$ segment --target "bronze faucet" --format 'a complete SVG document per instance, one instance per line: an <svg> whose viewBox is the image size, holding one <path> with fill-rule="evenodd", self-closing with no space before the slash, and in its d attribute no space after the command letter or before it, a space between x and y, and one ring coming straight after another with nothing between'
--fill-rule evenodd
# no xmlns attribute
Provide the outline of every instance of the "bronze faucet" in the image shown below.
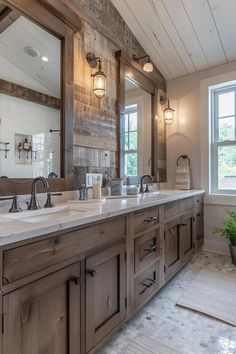
<svg viewBox="0 0 236 354"><path fill-rule="evenodd" d="M43 184L45 188L49 188L49 185L47 179L43 177L38 177L34 179L32 183L31 196L31 198L27 208L29 210L36 210L41 209L41 208L37 200L37 185L39 182L43 183Z"/></svg>
<svg viewBox="0 0 236 354"><path fill-rule="evenodd" d="M147 193L149 192L148 185L149 184L146 184L146 188L145 191L143 185L143 181L145 178L149 178L152 182L153 178L151 176L146 174L145 176L144 174L141 178L141 182L140 180L141 184L140 189L140 193Z"/></svg>

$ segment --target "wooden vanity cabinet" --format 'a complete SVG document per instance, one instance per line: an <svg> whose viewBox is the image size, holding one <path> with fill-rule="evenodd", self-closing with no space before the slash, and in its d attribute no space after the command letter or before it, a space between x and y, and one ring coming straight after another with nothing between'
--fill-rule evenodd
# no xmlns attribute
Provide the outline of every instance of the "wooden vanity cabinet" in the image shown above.
<svg viewBox="0 0 236 354"><path fill-rule="evenodd" d="M164 265L165 279L167 280L179 270L186 262L190 258L193 253L195 245L194 240L194 233L193 220L194 222L193 211L185 214L181 217L179 217L165 224L164 238L165 242L165 267Z"/></svg>
<svg viewBox="0 0 236 354"><path fill-rule="evenodd" d="M203 243L203 215L202 198L196 197L182 200L163 205L145 208L136 212L103 221L80 228L75 228L43 236L34 242L33 239L0 248L2 286L1 304L2 310L2 354L92 354L115 332L124 321L130 318L148 302L162 287L173 276L190 260L195 248Z"/></svg>
<svg viewBox="0 0 236 354"><path fill-rule="evenodd" d="M183 258L188 256L191 255L193 250L195 246L194 241L193 223L194 217L193 219L193 215L190 211L190 213L185 215L181 218L180 229L180 258Z"/></svg>
<svg viewBox="0 0 236 354"><path fill-rule="evenodd" d="M80 263L76 263L56 272L22 287L10 293L3 296L3 326L2 330L3 334L3 354L69 354L80 354Z"/></svg>
<svg viewBox="0 0 236 354"><path fill-rule="evenodd" d="M120 244L117 244L86 259L86 352L89 352L93 348L125 319L126 315L126 273L125 250L125 241Z"/></svg>
<svg viewBox="0 0 236 354"><path fill-rule="evenodd" d="M181 220L182 219L178 218L170 222L165 225L164 237L165 247L164 246L165 252L165 264L164 269L165 275L165 279L167 279L176 272L180 265L181 256L180 251L180 240L181 236L180 231L180 224Z"/></svg>

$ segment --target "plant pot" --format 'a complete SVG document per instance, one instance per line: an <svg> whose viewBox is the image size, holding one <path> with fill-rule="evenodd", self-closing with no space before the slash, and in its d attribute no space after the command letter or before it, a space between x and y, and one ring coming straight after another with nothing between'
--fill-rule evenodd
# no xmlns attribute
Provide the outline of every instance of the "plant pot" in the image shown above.
<svg viewBox="0 0 236 354"><path fill-rule="evenodd" d="M234 246L231 244L229 244L230 251L232 263L235 265L236 265L236 246Z"/></svg>

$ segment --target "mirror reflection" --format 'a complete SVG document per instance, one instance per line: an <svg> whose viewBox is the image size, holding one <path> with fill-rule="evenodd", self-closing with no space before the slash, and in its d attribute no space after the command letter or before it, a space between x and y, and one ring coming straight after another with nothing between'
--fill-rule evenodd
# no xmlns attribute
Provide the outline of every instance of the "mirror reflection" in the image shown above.
<svg viewBox="0 0 236 354"><path fill-rule="evenodd" d="M53 178L60 177L60 157L61 85L61 41L40 27L13 10L0 3L0 91L0 177L15 178L33 178L40 175Z"/></svg>
<svg viewBox="0 0 236 354"><path fill-rule="evenodd" d="M123 155L121 159L121 170L128 176L141 176L145 174L151 174L151 143L152 139L151 134L151 118L152 114L151 103L151 95L129 78L125 77L125 113L124 120L121 125L122 153Z"/></svg>

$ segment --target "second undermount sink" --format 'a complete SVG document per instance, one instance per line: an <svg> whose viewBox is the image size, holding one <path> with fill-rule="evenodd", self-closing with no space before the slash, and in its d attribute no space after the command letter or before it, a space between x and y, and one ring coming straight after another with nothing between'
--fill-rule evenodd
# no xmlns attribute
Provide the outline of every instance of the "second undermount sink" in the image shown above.
<svg viewBox="0 0 236 354"><path fill-rule="evenodd" d="M53 208L45 208L37 210L24 211L22 212L9 214L1 215L1 217L2 217L9 220L17 220L29 223L39 223L48 221L52 221L51 220L55 222L55 218L57 218L59 222L65 217L72 216L77 216L85 211L79 210L71 210L66 206L57 206Z"/></svg>

